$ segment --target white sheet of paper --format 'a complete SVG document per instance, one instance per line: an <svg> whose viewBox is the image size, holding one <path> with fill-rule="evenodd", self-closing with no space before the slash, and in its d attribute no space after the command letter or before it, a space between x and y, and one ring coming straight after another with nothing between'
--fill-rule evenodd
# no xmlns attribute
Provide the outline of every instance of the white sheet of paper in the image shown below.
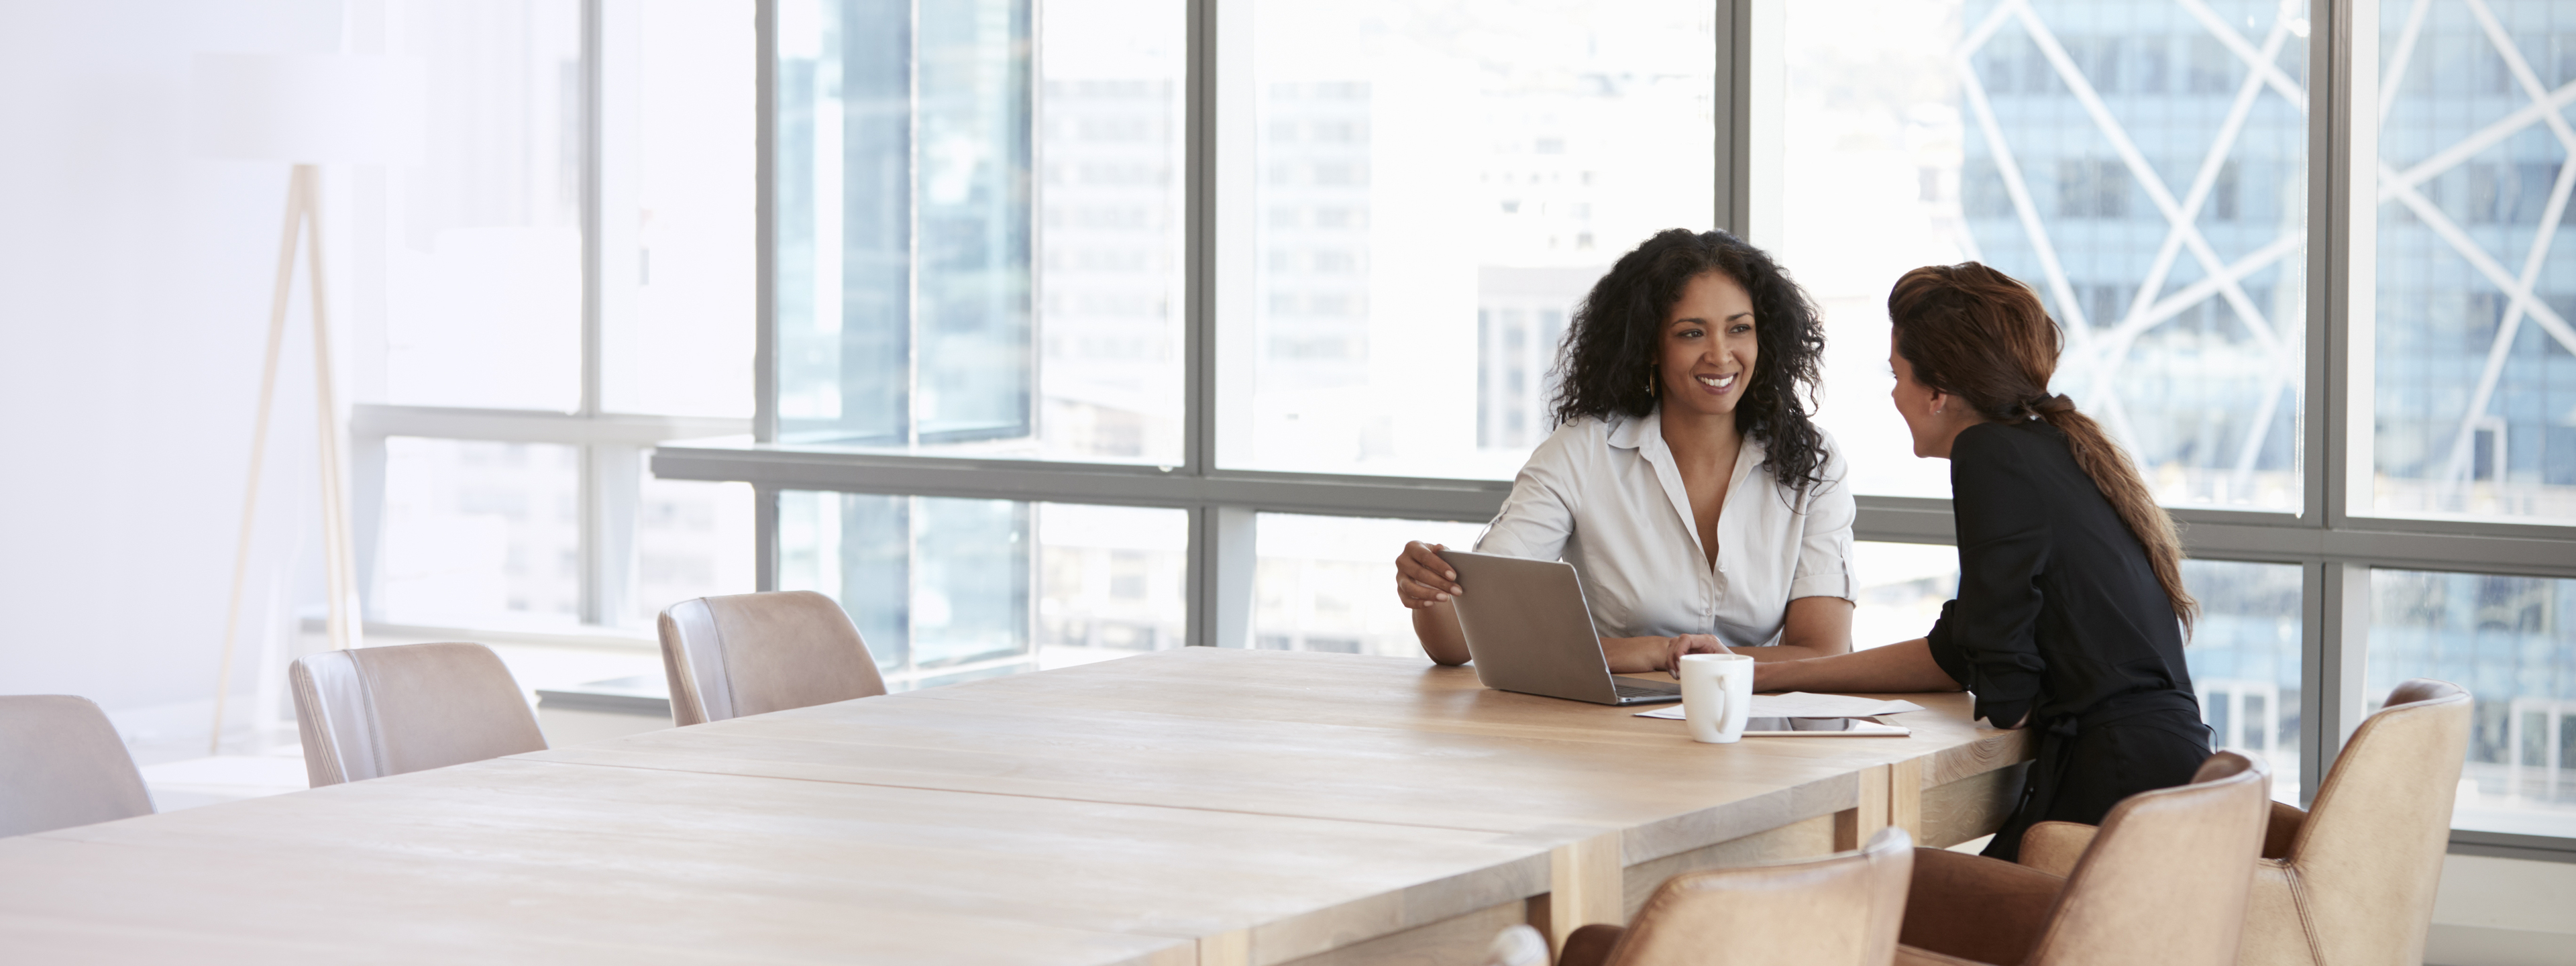
<svg viewBox="0 0 2576 966"><path fill-rule="evenodd" d="M1749 717L1867 717L1923 710L1922 706L1909 701L1794 692L1772 694L1753 695ZM1641 713L1636 716L1681 720L1685 719L1684 708L1677 703Z"/></svg>

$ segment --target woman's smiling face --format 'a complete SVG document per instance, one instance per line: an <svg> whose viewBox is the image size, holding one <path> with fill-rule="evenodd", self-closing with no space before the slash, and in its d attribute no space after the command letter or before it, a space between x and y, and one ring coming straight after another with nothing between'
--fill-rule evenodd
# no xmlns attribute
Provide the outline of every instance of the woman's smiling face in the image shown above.
<svg viewBox="0 0 2576 966"><path fill-rule="evenodd" d="M1745 288L1721 272L1708 272L1692 278L1667 316L1658 356L1658 390L1663 404L1711 416L1732 414L1750 385L1759 352L1753 303Z"/></svg>

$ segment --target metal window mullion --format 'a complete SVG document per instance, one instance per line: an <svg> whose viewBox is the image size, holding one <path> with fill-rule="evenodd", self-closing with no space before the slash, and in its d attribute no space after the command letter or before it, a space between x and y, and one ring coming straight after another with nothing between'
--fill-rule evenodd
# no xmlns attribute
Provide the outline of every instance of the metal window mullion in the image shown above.
<svg viewBox="0 0 2576 966"><path fill-rule="evenodd" d="M2355 148L2375 143L2366 135L2356 142L2357 125L2375 123L2377 33L2374 0L2311 0L2308 70L2308 322L2306 403L2309 414L2301 442L2307 468L2300 522L2323 529L2328 552L2305 567L2310 577L2303 626L2301 803L2311 802L2344 742L2365 712L2370 573L2369 562L2335 558L2351 521L2356 485L2367 486L2370 439L2358 432L2352 406L2357 386L2366 388L2374 374L2358 370L2355 335L2371 332L2369 289L2375 282L2373 245L2355 245L2358 222L2372 216L2369 209L2355 210L2356 186L2375 182L2375 160L2357 156Z"/></svg>
<svg viewBox="0 0 2576 966"><path fill-rule="evenodd" d="M1742 237L1747 230L1746 215L1750 208L1749 153L1750 100L1749 81L1751 10L1754 0L1727 0L1715 6L1713 38L1715 62L1713 100L1719 121L1714 125L1714 180L1712 225Z"/></svg>
<svg viewBox="0 0 2576 966"><path fill-rule="evenodd" d="M905 294L906 355L903 439L907 447L916 447L920 444L921 407L920 403L921 321L921 165L922 161L921 86L921 0L911 0L907 30L908 51L906 168L903 192L906 199L905 224L906 267ZM908 645L905 667L908 671L912 667Z"/></svg>
<svg viewBox="0 0 2576 966"><path fill-rule="evenodd" d="M581 525L584 563L581 600L583 622L600 626L614 626L623 619L631 599L635 556L635 526L642 474L641 447L621 444L593 444L582 447L580 473L584 496Z"/></svg>
<svg viewBox="0 0 2576 966"><path fill-rule="evenodd" d="M1183 475L1205 479L1217 464L1218 399L1215 379L1218 362L1216 191L1217 7L1215 0L1188 0L1185 12L1185 72L1183 88L1183 246L1184 380ZM1201 502L1186 506L1188 533L1184 575L1186 644L1193 646L1240 645L1246 633L1227 619L1236 609L1249 609L1248 583L1241 601L1230 600L1227 561L1253 552L1228 523L1250 511Z"/></svg>
<svg viewBox="0 0 2576 966"><path fill-rule="evenodd" d="M760 443L776 442L778 431L776 356L776 171L778 0L758 0L755 12L755 215L755 293L754 413L751 432ZM774 543L774 533L762 538Z"/></svg>
<svg viewBox="0 0 2576 966"><path fill-rule="evenodd" d="M601 318L604 289L604 203L601 170L605 144L605 57L604 0L581 0L581 144L579 204L581 243L580 388L576 412L587 417L601 411Z"/></svg>
<svg viewBox="0 0 2576 966"><path fill-rule="evenodd" d="M755 591L769 592L780 590L779 521L779 503L780 489L774 485L753 484L755 559Z"/></svg>
<svg viewBox="0 0 2576 966"><path fill-rule="evenodd" d="M1257 559L1257 512L1249 508L1221 505L1202 505L1189 508L1188 588L1193 609L1188 616L1188 644L1195 646L1245 647L1250 645L1253 623L1253 593Z"/></svg>
<svg viewBox="0 0 2576 966"><path fill-rule="evenodd" d="M601 318L605 293L604 262L605 253L602 163L605 145L606 95L604 0L582 0L580 11L581 141L579 211L581 243L580 376L576 414L586 418L601 411ZM590 624L604 624L603 614L609 606L602 576L608 569L609 542L601 516L610 482L600 471L601 447L586 444L578 447L577 499L578 593L581 620Z"/></svg>
<svg viewBox="0 0 2576 966"><path fill-rule="evenodd" d="M1215 374L1217 358L1215 211L1216 0L1189 0L1186 12L1183 126L1184 248L1184 472L1202 476L1215 465L1217 424Z"/></svg>
<svg viewBox="0 0 2576 966"><path fill-rule="evenodd" d="M1027 28L1027 101L1028 199L1027 270L1028 370L1023 417L1031 439L1043 448L1048 440L1045 398L1047 363L1044 347L1047 274L1045 269L1048 234L1046 221L1046 125L1047 99L1044 95L1046 18L1043 0L1030 0ZM1030 589L1034 595L1039 585L1033 570ZM1037 558L1032 532L1031 559ZM1034 643L1034 616L1030 640Z"/></svg>
<svg viewBox="0 0 2576 966"><path fill-rule="evenodd" d="M2370 566L2352 562L2322 562L2307 565L2303 601L2301 803L2311 803L2335 757L2367 711L2366 650L2364 646L2370 617Z"/></svg>

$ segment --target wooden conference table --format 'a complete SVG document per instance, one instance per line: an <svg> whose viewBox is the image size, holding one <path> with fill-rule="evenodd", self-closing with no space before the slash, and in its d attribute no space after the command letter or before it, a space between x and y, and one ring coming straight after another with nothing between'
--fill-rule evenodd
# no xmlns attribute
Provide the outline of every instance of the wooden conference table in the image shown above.
<svg viewBox="0 0 2576 966"><path fill-rule="evenodd" d="M1496 929L1525 919L1558 936L1585 922L1622 921L1664 877L1702 867L1827 853L1892 822L1937 846L1990 833L2007 810L2026 736L1970 723L1966 695L1913 695L1912 738L1749 739L1731 747L1691 743L1682 724L1614 708L1483 690L1471 670L1360 656L1190 648L1059 670L809 708L127 821L0 840L0 958L12 962L396 962L513 961L1298 964L1473 962Z"/></svg>

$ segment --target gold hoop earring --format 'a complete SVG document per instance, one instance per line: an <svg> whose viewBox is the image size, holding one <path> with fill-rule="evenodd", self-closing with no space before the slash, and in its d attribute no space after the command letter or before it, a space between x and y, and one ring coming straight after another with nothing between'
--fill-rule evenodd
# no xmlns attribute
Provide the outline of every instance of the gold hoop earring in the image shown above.
<svg viewBox="0 0 2576 966"><path fill-rule="evenodd" d="M1645 381L1645 388L1650 398L1655 397L1659 397L1659 387L1658 382L1650 372Z"/></svg>

